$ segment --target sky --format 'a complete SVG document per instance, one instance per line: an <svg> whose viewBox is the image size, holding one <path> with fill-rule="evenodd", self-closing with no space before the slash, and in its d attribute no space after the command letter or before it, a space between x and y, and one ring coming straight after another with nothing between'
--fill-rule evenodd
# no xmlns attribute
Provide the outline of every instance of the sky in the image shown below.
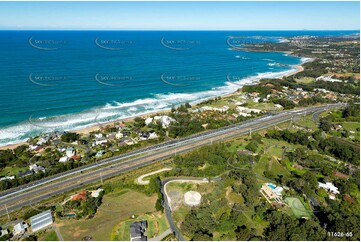
<svg viewBox="0 0 361 242"><path fill-rule="evenodd" d="M7 30L98 30L307 30L359 30L360 22L360 2L354 2L0 2L0 30Z"/></svg>

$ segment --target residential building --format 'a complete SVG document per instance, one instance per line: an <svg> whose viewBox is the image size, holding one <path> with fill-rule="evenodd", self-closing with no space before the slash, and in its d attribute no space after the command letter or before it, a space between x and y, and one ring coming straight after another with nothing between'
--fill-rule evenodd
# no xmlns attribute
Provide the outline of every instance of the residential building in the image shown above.
<svg viewBox="0 0 361 242"><path fill-rule="evenodd" d="M130 226L130 235L131 241L147 241L147 237L145 234L146 230L148 226L147 221L145 220L144 220L137 222L133 222Z"/></svg>
<svg viewBox="0 0 361 242"><path fill-rule="evenodd" d="M13 234L16 235L20 235L24 233L25 233L25 232L28 227L28 225L22 221L18 223L14 226Z"/></svg>
<svg viewBox="0 0 361 242"><path fill-rule="evenodd" d="M18 176L21 178L31 175L34 173L32 170L27 170L25 171L19 171Z"/></svg>
<svg viewBox="0 0 361 242"><path fill-rule="evenodd" d="M70 147L71 148L67 148L66 151L66 156L69 158L75 155L75 150L74 149Z"/></svg>

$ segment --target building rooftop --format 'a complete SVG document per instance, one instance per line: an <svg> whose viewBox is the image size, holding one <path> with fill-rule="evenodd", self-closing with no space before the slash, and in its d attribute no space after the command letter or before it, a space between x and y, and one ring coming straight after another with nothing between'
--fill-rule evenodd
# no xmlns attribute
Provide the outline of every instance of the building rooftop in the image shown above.
<svg viewBox="0 0 361 242"><path fill-rule="evenodd" d="M133 222L130 226L130 233L131 241L147 241L147 236L145 236L145 232L148 226L147 221L145 220L141 220L143 221Z"/></svg>
<svg viewBox="0 0 361 242"><path fill-rule="evenodd" d="M33 232L34 232L46 227L47 226L52 224L53 222L53 220L52 215L50 210L47 210L30 218L31 228Z"/></svg>

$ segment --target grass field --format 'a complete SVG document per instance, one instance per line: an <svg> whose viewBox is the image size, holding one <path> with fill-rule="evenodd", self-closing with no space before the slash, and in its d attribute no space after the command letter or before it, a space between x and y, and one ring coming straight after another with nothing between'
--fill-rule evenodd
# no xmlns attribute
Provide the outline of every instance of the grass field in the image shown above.
<svg viewBox="0 0 361 242"><path fill-rule="evenodd" d="M102 205L99 208L94 218L88 220L84 219L76 220L77 219L62 220L58 220L59 229L65 240L80 240L86 236L91 236L93 240L109 240L111 236L113 229L119 222L129 218L133 215L137 216L142 214L155 212L154 206L157 199L155 195L150 197L146 196L145 194L133 191L127 191L121 190L104 196Z"/></svg>
<svg viewBox="0 0 361 242"><path fill-rule="evenodd" d="M59 241L58 237L55 231L53 230L52 230L48 232L44 235L44 241Z"/></svg>
<svg viewBox="0 0 361 242"><path fill-rule="evenodd" d="M303 77L305 78L296 79L296 82L300 83L307 84L311 83L315 81L315 79L310 77Z"/></svg>
<svg viewBox="0 0 361 242"><path fill-rule="evenodd" d="M56 233L53 229L54 228L49 228L45 230L42 230L36 233L37 236L39 241L59 241L58 237Z"/></svg>
<svg viewBox="0 0 361 242"><path fill-rule="evenodd" d="M342 125L344 129L350 130L354 130L354 131L358 128L360 128L360 123L356 122L343 122Z"/></svg>
<svg viewBox="0 0 361 242"><path fill-rule="evenodd" d="M147 220L148 221L148 225L147 234L148 239L157 236L168 229L169 225L168 224L164 213L158 212L159 213L149 214L145 214L133 219L129 219L118 224L113 230L111 238L112 241L129 241L130 239L130 224L135 221L139 221L143 219Z"/></svg>
<svg viewBox="0 0 361 242"><path fill-rule="evenodd" d="M313 121L311 116L310 115L308 116L302 117L295 120L295 124L305 128L309 128L314 130L318 128L317 124Z"/></svg>
<svg viewBox="0 0 361 242"><path fill-rule="evenodd" d="M293 197L289 197L285 199L286 203L291 207L292 211L297 218L305 217L306 218L310 218L311 216L311 211L307 209L306 208L298 198Z"/></svg>

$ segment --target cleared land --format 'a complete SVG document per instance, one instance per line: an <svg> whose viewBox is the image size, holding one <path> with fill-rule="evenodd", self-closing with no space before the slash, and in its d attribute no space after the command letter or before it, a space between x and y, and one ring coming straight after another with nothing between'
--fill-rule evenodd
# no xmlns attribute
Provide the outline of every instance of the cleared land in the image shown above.
<svg viewBox="0 0 361 242"><path fill-rule="evenodd" d="M156 200L156 196L149 197L142 193L133 191L124 190L104 196L102 204L95 215L93 219L82 219L78 220L74 219L62 220L58 220L57 224L61 233L65 240L81 240L86 236L90 236L94 240L109 240L114 227L121 221L129 218L133 215L137 216L138 215L148 213L153 213Z"/></svg>

